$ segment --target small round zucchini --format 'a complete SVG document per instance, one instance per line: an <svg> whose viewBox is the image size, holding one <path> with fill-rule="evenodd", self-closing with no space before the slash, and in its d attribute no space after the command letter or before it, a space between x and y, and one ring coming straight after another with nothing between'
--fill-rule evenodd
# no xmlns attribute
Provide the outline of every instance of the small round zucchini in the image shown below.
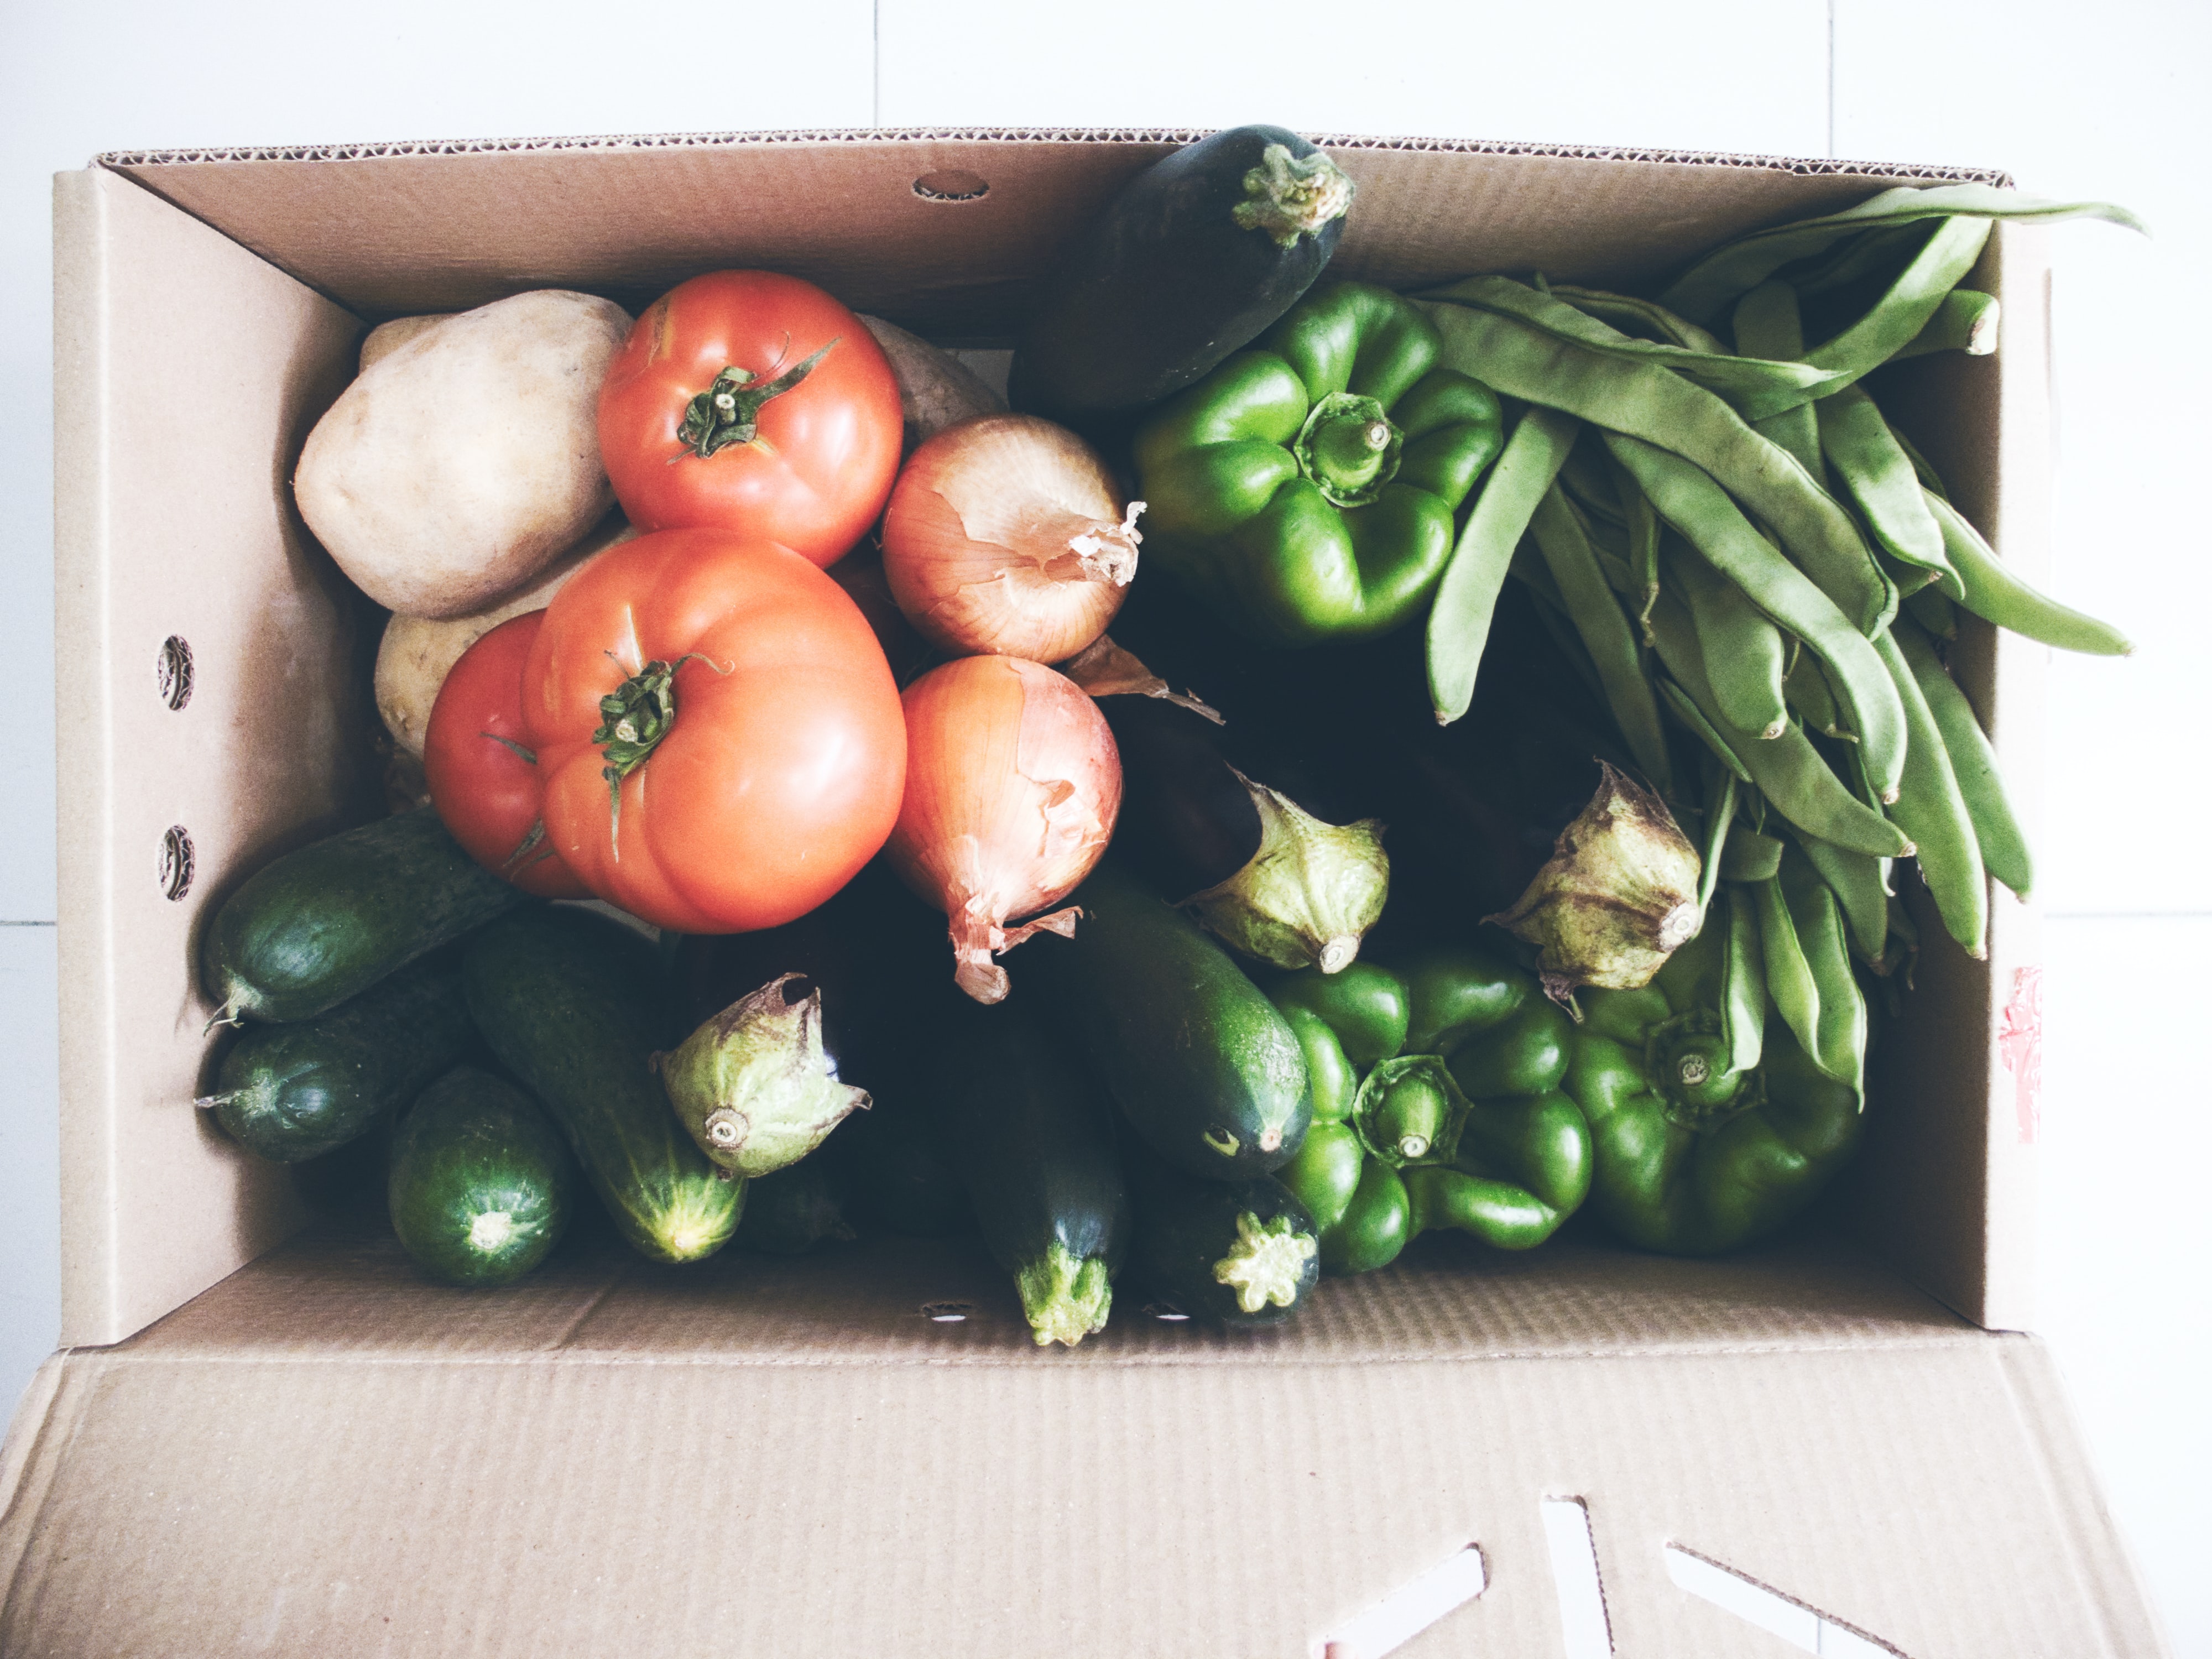
<svg viewBox="0 0 2212 1659"><path fill-rule="evenodd" d="M424 1273L447 1283L471 1286L503 1286L530 1273L557 1243L568 1222L575 1177L574 1162L557 1130L526 1094L486 1072L462 1066L447 1073L427 1090L395 1131L387 1182L389 1214L402 1244Z"/></svg>

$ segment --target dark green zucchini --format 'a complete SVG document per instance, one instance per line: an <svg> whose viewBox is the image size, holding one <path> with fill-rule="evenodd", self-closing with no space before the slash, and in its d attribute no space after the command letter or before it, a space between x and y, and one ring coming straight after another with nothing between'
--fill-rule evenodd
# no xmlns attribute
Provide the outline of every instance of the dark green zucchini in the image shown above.
<svg viewBox="0 0 2212 1659"><path fill-rule="evenodd" d="M1036 1344L1075 1344L1104 1327L1111 1300L1110 1283L1126 1245L1130 1215L1108 1110L1083 1075L1049 1036L1012 1008L946 1005L933 1055L933 1092L945 1146L965 1185L986 1243L997 1262L1012 1276Z"/></svg>
<svg viewBox="0 0 2212 1659"><path fill-rule="evenodd" d="M1172 1169L1141 1149L1129 1147L1124 1154L1135 1219L1128 1276L1133 1283L1188 1316L1231 1327L1264 1326L1286 1320L1319 1282L1319 1233L1308 1210L1286 1188L1269 1176L1232 1183L1203 1180Z"/></svg>
<svg viewBox="0 0 2212 1659"><path fill-rule="evenodd" d="M748 1182L744 1211L734 1238L738 1248L777 1255L803 1255L824 1240L849 1241L856 1236L843 1217L844 1184L841 1174L817 1155Z"/></svg>
<svg viewBox="0 0 2212 1659"><path fill-rule="evenodd" d="M1301 1045L1281 1015L1218 944L1181 913L1153 896L1109 854L1071 898L1083 911L1073 939L1039 939L1024 947L1024 981L1139 1135L1161 1158L1184 1171L1218 1181L1243 1180L1273 1171L1296 1154L1310 1116Z"/></svg>
<svg viewBox="0 0 2212 1659"><path fill-rule="evenodd" d="M546 1107L625 1238L647 1258L672 1263L702 1259L728 1242L738 1222L745 1184L722 1177L684 1132L648 1060L670 1042L676 1002L663 977L654 945L620 922L579 908L533 906L500 918L472 939L464 957L463 975L468 1009L495 1056Z"/></svg>
<svg viewBox="0 0 2212 1659"><path fill-rule="evenodd" d="M446 1073L427 1089L397 1127L392 1148L386 1194L390 1217L402 1246L426 1274L448 1283L476 1287L509 1284L533 1269L558 1242L568 1219L575 1180L575 1163L556 1129L528 1096L487 1072L464 1066Z"/></svg>
<svg viewBox="0 0 2212 1659"><path fill-rule="evenodd" d="M216 1092L195 1103L212 1110L226 1132L248 1151L274 1162L299 1163L344 1146L412 1100L431 1080L461 1060L474 1038L456 960L443 956L404 968L325 1014L300 1023L250 1028L226 1055L217 1073Z"/></svg>
<svg viewBox="0 0 2212 1659"><path fill-rule="evenodd" d="M842 1170L849 1189L843 1212L857 1229L920 1237L946 1237L975 1231L975 1221L964 1187L939 1141L929 1113L915 1100L910 1083L894 1093L877 1099L870 1110L851 1114L816 1155Z"/></svg>
<svg viewBox="0 0 2212 1659"><path fill-rule="evenodd" d="M1010 368L1012 406L1103 435L1122 418L1189 385L1261 333L1312 286L1340 240L1352 187L1340 169L1303 138L1278 126L1251 125L1220 131L1165 156L1133 178L1074 241L1032 302Z"/></svg>
<svg viewBox="0 0 2212 1659"><path fill-rule="evenodd" d="M397 969L517 905L526 896L471 859L448 835L434 808L425 806L326 838L279 858L230 893L207 925L200 951L203 984L220 1008L213 1023L307 1020L359 994Z"/></svg>

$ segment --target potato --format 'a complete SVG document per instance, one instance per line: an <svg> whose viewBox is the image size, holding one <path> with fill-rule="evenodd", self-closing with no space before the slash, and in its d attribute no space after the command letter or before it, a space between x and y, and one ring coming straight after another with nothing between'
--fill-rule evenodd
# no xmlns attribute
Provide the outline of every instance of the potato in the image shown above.
<svg viewBox="0 0 2212 1659"><path fill-rule="evenodd" d="M904 453L910 454L921 442L945 427L979 415L1006 412L1006 404L971 369L942 349L879 318L860 313L859 319L869 330L890 361L900 394Z"/></svg>
<svg viewBox="0 0 2212 1659"><path fill-rule="evenodd" d="M391 319L370 331L361 344L358 372L366 372L375 362L446 319L453 313L434 313Z"/></svg>
<svg viewBox="0 0 2212 1659"><path fill-rule="evenodd" d="M631 319L613 302L585 294L543 289L444 319L373 359L308 435L295 478L295 495L305 521L348 576L376 602L404 617L441 618L465 616L525 583L585 535L613 503L598 453L595 402L609 364L626 338Z"/></svg>
<svg viewBox="0 0 2212 1659"><path fill-rule="evenodd" d="M526 587L477 612L443 620L394 616L387 624L379 648L373 686L378 711L398 746L418 759L422 756L429 719L438 693L452 668L475 641L510 617L544 607L573 575L610 548L635 538L637 532L619 513L614 513L584 541L551 563Z"/></svg>

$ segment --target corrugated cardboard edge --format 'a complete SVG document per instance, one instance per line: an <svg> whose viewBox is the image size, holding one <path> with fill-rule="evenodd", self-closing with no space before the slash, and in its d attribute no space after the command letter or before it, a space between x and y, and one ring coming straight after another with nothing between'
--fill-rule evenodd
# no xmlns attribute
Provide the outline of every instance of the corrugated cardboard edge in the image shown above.
<svg viewBox="0 0 2212 1659"><path fill-rule="evenodd" d="M763 131L424 140L110 152L94 157L94 164L117 169L190 162L311 162L550 150L700 149L911 142L1061 143L1182 145L1204 137L1212 129L957 127L815 129ZM1912 165L1829 158L1796 158L1745 153L1398 136L1318 133L1309 139L1323 148L1393 149L1743 167L1796 173L1887 176L1904 172L1932 182L1970 182L2008 188L2012 177L2000 169Z"/></svg>

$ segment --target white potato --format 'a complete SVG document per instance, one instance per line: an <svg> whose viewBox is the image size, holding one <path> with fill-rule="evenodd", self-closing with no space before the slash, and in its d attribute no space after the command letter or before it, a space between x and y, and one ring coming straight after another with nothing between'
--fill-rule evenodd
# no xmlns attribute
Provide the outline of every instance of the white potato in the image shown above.
<svg viewBox="0 0 2212 1659"><path fill-rule="evenodd" d="M391 319L370 331L361 343L358 372L366 372L375 362L446 319L453 313L433 313Z"/></svg>
<svg viewBox="0 0 2212 1659"><path fill-rule="evenodd" d="M910 454L921 442L945 427L980 415L1006 412L1006 404L980 376L950 354L913 334L877 317L860 313L859 319L870 331L890 362L900 395L905 453Z"/></svg>
<svg viewBox="0 0 2212 1659"><path fill-rule="evenodd" d="M374 672L374 696L380 715L399 747L420 759L436 696L454 665L479 638L511 617L545 607L570 578L610 548L635 538L637 532L617 513L610 515L585 541L559 557L525 587L479 611L441 620L394 615L387 624L380 646Z"/></svg>
<svg viewBox="0 0 2212 1659"><path fill-rule="evenodd" d="M584 294L543 289L445 319L374 359L310 433L295 477L295 497L305 521L348 576L375 601L402 616L436 618L463 616L515 589L585 535L613 503L596 442L596 398L609 365L627 337L630 318L614 302Z"/></svg>

